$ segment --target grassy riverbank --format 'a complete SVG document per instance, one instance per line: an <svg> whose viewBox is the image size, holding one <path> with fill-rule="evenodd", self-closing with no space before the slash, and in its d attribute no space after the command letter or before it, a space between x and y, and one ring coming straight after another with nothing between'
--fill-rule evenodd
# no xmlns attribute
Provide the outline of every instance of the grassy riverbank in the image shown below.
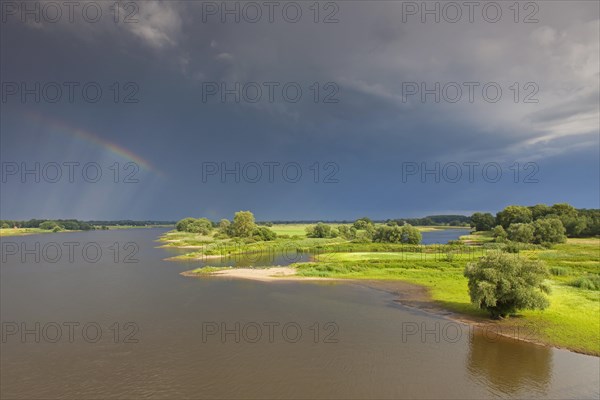
<svg viewBox="0 0 600 400"><path fill-rule="evenodd" d="M312 253L312 262L292 264L298 278L316 278L389 281L401 281L427 288L432 304L485 322L489 315L471 304L468 293L467 279L463 275L465 266L499 245L488 232L479 232L461 237L461 243L450 245L413 245L349 241L341 238L318 239L305 237L305 224L288 225L275 225L270 228L280 235L273 241L247 243L238 239L219 239L209 236L171 231L159 238L165 247L189 248L191 252L171 258L175 260L208 259L237 254L284 250L292 250ZM551 287L550 307L542 311L524 311L508 319L497 322L501 327L526 332L527 339L588 354L600 355L600 291L578 287L574 282L590 279L594 282L600 271L600 238L570 239L549 249L538 246L527 246L514 257L525 257L544 261L552 273L548 283ZM225 268L207 267L188 272L186 276L211 275Z"/></svg>
<svg viewBox="0 0 600 400"><path fill-rule="evenodd" d="M543 311L524 311L513 317L498 323L507 327L519 327L528 332L529 338L551 345L589 354L600 355L600 291L584 289L572 285L574 281L589 274L598 274L600 267L600 238L588 239L569 239L567 243L557 245L551 249L521 251L517 256L543 260L553 272L549 281L552 291L550 295L550 307ZM424 286L429 290L432 300L446 309L476 317L487 317L486 313L478 309L470 303L466 279L463 275L465 264L473 259L473 254L456 254L446 257L442 255L427 257L427 253L379 253L358 252L354 253L336 253L320 255L318 262L295 264L299 276L346 279L399 280Z"/></svg>
<svg viewBox="0 0 600 400"><path fill-rule="evenodd" d="M46 230L38 228L4 228L0 230L0 237L18 236L22 236L34 234L47 233L52 233L52 230Z"/></svg>

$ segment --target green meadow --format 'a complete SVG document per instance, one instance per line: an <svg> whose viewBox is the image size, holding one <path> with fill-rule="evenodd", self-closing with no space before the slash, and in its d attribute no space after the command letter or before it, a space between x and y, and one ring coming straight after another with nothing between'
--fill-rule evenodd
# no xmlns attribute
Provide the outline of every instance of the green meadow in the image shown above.
<svg viewBox="0 0 600 400"><path fill-rule="evenodd" d="M299 277L317 277L356 280L397 280L419 285L427 289L431 301L440 307L483 321L489 321L489 315L471 303L468 291L468 280L463 274L467 264L476 261L488 252L501 249L514 256L544 261L550 272L547 282L552 290L549 296L550 306L542 311L522 311L511 317L494 323L507 328L527 332L528 339L589 354L600 355L600 238L568 239L566 243L556 244L549 248L538 245L524 244L515 250L496 242L490 231L474 232L453 243L444 245L418 245L345 239L341 237L308 238L305 230L311 224L276 224L268 228L278 234L274 240L264 241L253 238L239 238L213 233L204 234L175 231L166 232L159 240L163 247L189 248L191 252L171 258L173 260L185 260L282 250L292 250L311 254L311 262L291 264ZM194 271L200 275L210 274L220 268L204 267ZM419 231L428 231L450 227L419 227ZM329 224L334 228L341 224Z"/></svg>
<svg viewBox="0 0 600 400"><path fill-rule="evenodd" d="M550 307L542 311L522 311L517 316L498 322L502 327L527 329L529 338L548 344L589 354L600 355L600 291L573 286L573 282L582 277L595 276L600 272L600 238L586 239L570 239L564 244L559 244L550 249L536 250L524 250L514 256L543 260L551 271L550 285L552 290L549 296ZM328 253L320 255L316 262L294 264L300 276L350 279L399 280L427 287L432 300L446 309L476 317L487 317L487 313L476 308L469 300L467 280L463 275L464 266L475 259L479 253L464 253L448 254L413 252L357 252L353 253Z"/></svg>

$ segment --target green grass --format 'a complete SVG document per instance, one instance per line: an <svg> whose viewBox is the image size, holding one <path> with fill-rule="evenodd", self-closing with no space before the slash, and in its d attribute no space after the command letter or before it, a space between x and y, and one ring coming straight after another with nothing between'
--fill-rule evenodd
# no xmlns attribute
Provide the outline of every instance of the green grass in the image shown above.
<svg viewBox="0 0 600 400"><path fill-rule="evenodd" d="M166 233L157 240L163 243L161 247L184 248L190 248L191 252L170 258L170 260L182 260L197 259L206 256L228 256L249 253L287 251L301 249L310 249L333 244L338 242L343 239L335 238L331 239L307 238L304 236L296 236L292 239L282 238L267 242L263 241L247 243L244 240L227 238L223 239L217 239L212 236L198 234L185 232L179 232L174 230Z"/></svg>
<svg viewBox="0 0 600 400"><path fill-rule="evenodd" d="M278 235L282 235L295 236L306 237L306 227L310 226L310 224L275 224L268 228L272 230Z"/></svg>
<svg viewBox="0 0 600 400"><path fill-rule="evenodd" d="M204 275L211 275L215 272L231 268L229 267L217 267L207 266L188 271L187 273L201 276Z"/></svg>
<svg viewBox="0 0 600 400"><path fill-rule="evenodd" d="M17 236L21 236L34 234L47 233L52 233L52 230L45 230L38 228L5 228L0 230L0 237Z"/></svg>
<svg viewBox="0 0 600 400"><path fill-rule="evenodd" d="M521 252L519 256L542 259L550 268L568 265L568 269L563 275L552 275L549 282L553 292L549 295L550 307L542 311L521 311L517 317L505 320L499 323L511 329L521 327L528 331L529 338L560 347L595 355L600 355L600 292L571 286L572 278L600 272L600 239L570 239L567 243L548 250L530 250ZM462 275L466 263L473 259L473 255L458 253L451 257L440 254L409 252L404 253L392 252L356 252L352 253L336 253L319 255L318 262L294 264L300 276L350 279L399 280L424 286L429 290L432 300L447 309L478 317L487 317L487 313L478 309L470 303L466 278Z"/></svg>
<svg viewBox="0 0 600 400"><path fill-rule="evenodd" d="M464 235L460 237L460 240L467 242L474 245L481 245L487 243L493 242L494 238L491 231L480 231L478 232L473 232L468 235Z"/></svg>

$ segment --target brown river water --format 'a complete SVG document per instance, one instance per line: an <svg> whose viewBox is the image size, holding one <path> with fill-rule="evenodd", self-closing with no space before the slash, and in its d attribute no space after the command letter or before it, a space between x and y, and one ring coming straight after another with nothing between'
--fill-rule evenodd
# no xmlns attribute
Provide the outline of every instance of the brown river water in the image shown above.
<svg viewBox="0 0 600 400"><path fill-rule="evenodd" d="M162 261L177 252L157 248L155 240L165 229L134 229L1 238L2 260L0 271L0 307L2 324L0 398L290 398L348 399L352 398L439 399L526 398L600 398L600 358L479 333L448 319L397 304L394 295L357 284L333 282L282 282L268 283L220 278L185 278L178 273L202 264Z"/></svg>

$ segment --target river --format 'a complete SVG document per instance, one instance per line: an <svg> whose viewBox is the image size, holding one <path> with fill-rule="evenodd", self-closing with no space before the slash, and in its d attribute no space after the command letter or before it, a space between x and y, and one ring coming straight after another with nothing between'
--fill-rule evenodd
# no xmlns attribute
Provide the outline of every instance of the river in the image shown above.
<svg viewBox="0 0 600 400"><path fill-rule="evenodd" d="M283 282L269 283L219 278L189 279L178 274L190 268L190 264L163 261L173 253L159 248L156 239L165 229L133 229L125 230L80 232L3 238L0 273L1 353L1 398L396 398L599 398L599 358L473 332L449 320L399 305L391 294L356 284L324 282Z"/></svg>

